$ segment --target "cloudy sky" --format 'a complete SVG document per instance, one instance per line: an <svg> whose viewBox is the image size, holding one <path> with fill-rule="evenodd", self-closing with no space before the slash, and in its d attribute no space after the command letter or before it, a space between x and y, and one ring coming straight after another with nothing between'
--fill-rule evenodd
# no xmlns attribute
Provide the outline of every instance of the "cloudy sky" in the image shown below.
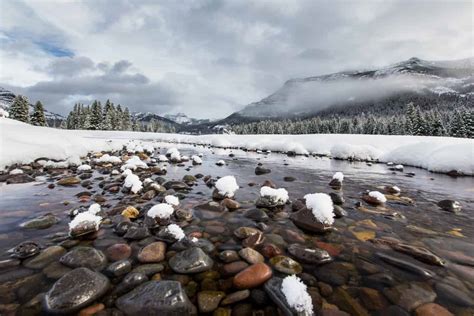
<svg viewBox="0 0 474 316"><path fill-rule="evenodd" d="M86 103L93 99L110 100L129 107L132 111L150 111L160 114L182 112L197 118L217 118L226 116L252 102L257 101L273 92L290 78L311 76L350 69L374 67L400 61L415 56L425 59L438 60L473 57L473 1L441 1L433 0L375 1L258 0L142 1L120 0L100 1L0 0L0 86L28 96L32 102L40 99L50 111L66 114L77 100Z"/></svg>

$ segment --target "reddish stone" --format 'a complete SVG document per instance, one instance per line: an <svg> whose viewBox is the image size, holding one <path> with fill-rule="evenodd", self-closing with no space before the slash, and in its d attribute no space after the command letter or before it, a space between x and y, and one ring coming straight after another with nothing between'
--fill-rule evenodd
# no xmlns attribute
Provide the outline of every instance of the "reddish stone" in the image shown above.
<svg viewBox="0 0 474 316"><path fill-rule="evenodd" d="M316 241L315 244L318 248L325 250L332 256L334 257L339 255L342 249L340 246L332 244L319 241Z"/></svg>
<svg viewBox="0 0 474 316"><path fill-rule="evenodd" d="M257 263L252 265L240 272L234 277L233 282L234 286L239 289L244 289L258 287L272 277L272 270L269 266L264 263Z"/></svg>
<svg viewBox="0 0 474 316"><path fill-rule="evenodd" d="M120 243L119 244L115 244L111 246L106 249L105 253L107 257L110 261L117 261L129 258L132 252L132 250L130 246L126 244Z"/></svg>
<svg viewBox="0 0 474 316"><path fill-rule="evenodd" d="M452 316L454 315L445 308L437 304L433 303L428 303L416 308L415 313L416 316Z"/></svg>

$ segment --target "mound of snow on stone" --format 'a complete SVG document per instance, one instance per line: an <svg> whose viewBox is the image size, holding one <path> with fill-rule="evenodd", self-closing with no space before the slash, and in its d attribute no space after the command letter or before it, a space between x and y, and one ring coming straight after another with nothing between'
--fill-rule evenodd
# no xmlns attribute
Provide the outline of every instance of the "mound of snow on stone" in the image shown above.
<svg viewBox="0 0 474 316"><path fill-rule="evenodd" d="M304 315L313 315L313 308L312 301L311 297L307 291L307 286L295 275L291 275L284 278L281 286L281 290L284 295L288 305L300 313L304 313Z"/></svg>
<svg viewBox="0 0 474 316"><path fill-rule="evenodd" d="M344 178L344 174L341 172L337 172L333 175L332 179L335 179L339 181L340 182L342 182Z"/></svg>
<svg viewBox="0 0 474 316"><path fill-rule="evenodd" d="M384 194L378 191L372 191L368 193L368 195L374 198L378 201L382 203L385 203L387 200Z"/></svg>
<svg viewBox="0 0 474 316"><path fill-rule="evenodd" d="M261 197L266 197L273 201L274 202L280 204L284 204L288 201L289 197L287 190L283 188L275 189L267 186L263 186L262 188L261 186L260 193Z"/></svg>
<svg viewBox="0 0 474 316"><path fill-rule="evenodd" d="M167 195L165 198L165 202L168 204L172 205L173 206L178 206L179 204L179 198L175 196L171 195Z"/></svg>
<svg viewBox="0 0 474 316"><path fill-rule="evenodd" d="M166 203L161 203L154 206L148 210L147 215L152 218L168 219L173 213L174 212L174 208L170 205Z"/></svg>
<svg viewBox="0 0 474 316"><path fill-rule="evenodd" d="M76 216L74 218L69 224L69 229L72 230L76 227L84 223L89 222L93 223L95 226L95 228L97 231L102 220L102 217L96 215L88 212L82 212L84 213L80 213Z"/></svg>
<svg viewBox="0 0 474 316"><path fill-rule="evenodd" d="M166 230L178 240L178 241L183 239L185 236L184 231L178 225L174 224L171 224L166 227Z"/></svg>
<svg viewBox="0 0 474 316"><path fill-rule="evenodd" d="M308 194L304 196L306 203L306 207L311 210L314 216L320 223L330 225L334 224L334 210L333 203L331 198L328 194L322 193L315 193L313 194Z"/></svg>
<svg viewBox="0 0 474 316"><path fill-rule="evenodd" d="M131 192L132 192L135 194L139 192L143 187L143 185L138 176L134 174L128 174L126 178L125 179L124 185L126 188L130 188Z"/></svg>
<svg viewBox="0 0 474 316"><path fill-rule="evenodd" d="M239 187L234 176L224 176L216 181L215 186L218 191L219 194L226 197L230 198L234 197L235 193L239 188Z"/></svg>

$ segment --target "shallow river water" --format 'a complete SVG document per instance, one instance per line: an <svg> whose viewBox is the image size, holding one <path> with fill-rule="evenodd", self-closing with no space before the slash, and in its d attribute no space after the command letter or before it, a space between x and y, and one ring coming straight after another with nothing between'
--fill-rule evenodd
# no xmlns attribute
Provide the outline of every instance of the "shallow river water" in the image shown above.
<svg viewBox="0 0 474 316"><path fill-rule="evenodd" d="M474 279L474 177L452 177L406 166L403 171L392 171L384 164L344 161L318 157L294 157L273 153L269 154L182 145L178 149L185 155L203 153L203 165L156 163L167 168L166 180L180 180L186 175L210 175L213 179L232 174L240 187L235 196L241 207L233 212L197 206L211 202L213 189L200 178L182 198L180 208L191 210L194 218L190 223L182 224L185 233L199 232L196 236L209 239L216 247L208 252L214 263L212 270L220 273L207 275L193 274L181 278L166 265L154 279L175 279L180 281L191 301L202 311L197 301L198 293L205 290L222 291L224 296L237 291L231 284L235 273L218 255L225 249L238 250L243 246L233 232L240 227L257 227L263 231L265 249L255 248L264 255L267 265L274 253L292 257L286 249L289 244L298 243L310 248L324 249L333 257L333 261L320 265L301 262L303 273L298 274L308 286L316 313L324 315L401 315L441 315L445 312L460 315L474 315L473 301ZM0 183L0 315L27 315L44 314L43 296L59 278L72 269L58 263L58 259L38 268L27 267L20 261L11 262L8 250L27 240L34 241L44 249L53 245L60 245L68 250L79 245L91 246L106 253L109 247L118 243L128 243L132 249L130 260L132 269L141 265L135 258L139 249L154 239L127 240L114 233L114 224L103 225L95 239L70 242L67 236L70 211L89 204L99 195L103 211L112 216L114 209L129 205L140 208L158 203L162 198L159 194L151 200L142 200L138 196L105 190L98 185L102 182L123 181L103 168L94 168L93 175L84 186L49 186L62 177L78 174L72 168L46 172L33 182L16 184ZM306 232L296 227L288 217L293 212L290 203L283 208L264 210L269 218L249 218L246 211L254 209L264 180L271 180L276 186L287 190L291 201L303 198L304 194L340 192L344 198L343 208L348 214L335 220L334 231L323 234ZM242 299L214 309L214 315L271 315L277 313L275 301L267 296L262 286L258 286ZM92 303L102 315L120 315L122 311L115 305L116 297L110 294L124 276L111 278L111 288ZM385 186L398 186L401 190L400 196L378 207L367 204L361 198L366 191L383 191ZM22 223L48 213L55 215L60 222L43 229L29 229L21 227ZM398 251L391 243L408 245L427 250L443 263L437 265L433 259L422 260L415 250ZM442 210L436 203L446 199L457 200L463 207L458 214ZM345 173L341 191L334 191L328 184L336 171ZM255 175L255 168L258 163L271 170L269 174ZM169 145L162 144L155 154L164 153ZM273 276L284 277L285 273L273 269ZM92 199L79 198L86 190ZM227 163L223 166L215 166L220 159ZM292 177L295 181L285 181L284 177ZM160 176L151 174L153 181Z"/></svg>

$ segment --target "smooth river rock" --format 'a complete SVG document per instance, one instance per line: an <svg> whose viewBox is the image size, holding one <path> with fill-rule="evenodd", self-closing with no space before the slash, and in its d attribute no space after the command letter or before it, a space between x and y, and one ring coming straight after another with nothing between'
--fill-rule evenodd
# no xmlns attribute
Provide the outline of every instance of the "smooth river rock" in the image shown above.
<svg viewBox="0 0 474 316"><path fill-rule="evenodd" d="M60 262L65 265L72 268L83 267L89 268L93 270L100 271L106 266L107 260L105 256L101 251L91 247L78 246L74 248L60 258Z"/></svg>
<svg viewBox="0 0 474 316"><path fill-rule="evenodd" d="M206 271L211 269L213 265L213 260L200 248L194 247L189 249L179 252L169 260L169 264L172 269L177 273L185 273L183 274L192 273L197 273Z"/></svg>
<svg viewBox="0 0 474 316"><path fill-rule="evenodd" d="M234 286L239 289L245 289L257 287L265 282L272 277L272 270L269 266L264 263L257 263L252 265L235 275L233 281Z"/></svg>

